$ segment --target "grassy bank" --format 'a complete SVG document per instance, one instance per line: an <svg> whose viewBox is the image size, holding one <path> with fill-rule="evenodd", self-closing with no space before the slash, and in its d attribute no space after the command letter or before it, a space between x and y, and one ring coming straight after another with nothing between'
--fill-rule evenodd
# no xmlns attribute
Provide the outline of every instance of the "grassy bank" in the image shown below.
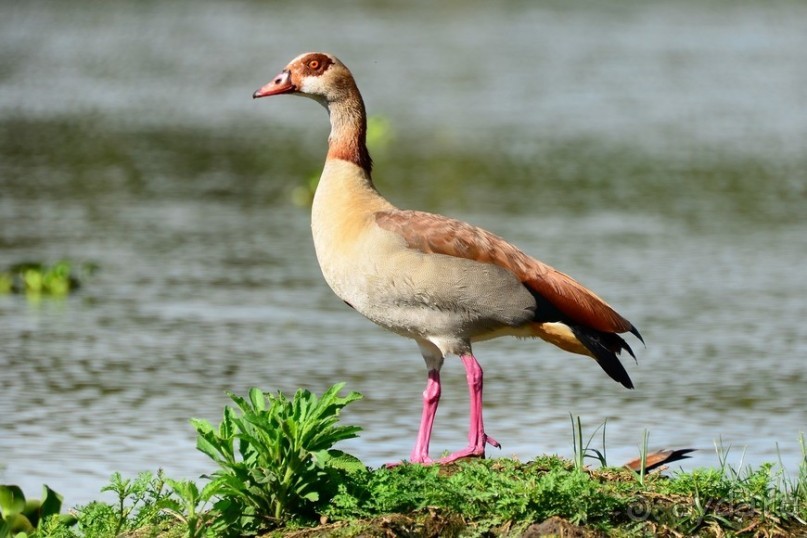
<svg viewBox="0 0 807 538"><path fill-rule="evenodd" d="M579 423L573 423L574 460L547 455L528 462L504 459L462 461L453 464L425 466L404 464L390 468L369 469L353 456L332 448L338 441L357 436L359 428L337 424L341 408L362 397L356 393L340 396L342 385L336 385L319 397L301 389L293 398L252 389L247 397L231 396L235 405L226 409L218 427L200 419L191 421L198 434L197 447L217 464L217 469L200 483L170 479L161 472L125 479L116 473L103 491L115 494L116 502L92 502L69 511L72 517L55 516L53 492L48 489L48 515L19 526L24 500L10 498L7 490L0 491L0 538L42 536L63 538L249 536L605 536L786 536L807 534L807 446L802 435L804 459L796 476L788 475L779 464L735 468L727 463L729 450L718 446L716 467L687 472L665 470L650 472L645 439L637 470L609 467L605 451L591 447L596 431L585 443ZM598 468L587 466L596 460Z"/></svg>

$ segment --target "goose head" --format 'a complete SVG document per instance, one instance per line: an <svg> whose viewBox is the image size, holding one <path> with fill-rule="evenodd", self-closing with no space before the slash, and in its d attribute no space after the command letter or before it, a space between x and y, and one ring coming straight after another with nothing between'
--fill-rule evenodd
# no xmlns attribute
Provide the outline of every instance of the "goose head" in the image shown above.
<svg viewBox="0 0 807 538"><path fill-rule="evenodd" d="M366 146L367 121L363 100L351 73L343 63L330 54L318 52L303 53L291 61L283 70L268 83L254 92L253 98L265 97L284 94L299 95L311 98L324 106L330 115L331 131L328 139L329 143L328 159L339 159L351 162L362 168L366 172L368 179L372 168L372 161Z"/></svg>
<svg viewBox="0 0 807 538"><path fill-rule="evenodd" d="M253 98L257 98L285 94L302 95L313 99L323 104L327 108L329 104L347 99L358 93L352 74L342 62L330 54L318 52L309 52L301 55L292 60L282 71L269 82L253 93Z"/></svg>

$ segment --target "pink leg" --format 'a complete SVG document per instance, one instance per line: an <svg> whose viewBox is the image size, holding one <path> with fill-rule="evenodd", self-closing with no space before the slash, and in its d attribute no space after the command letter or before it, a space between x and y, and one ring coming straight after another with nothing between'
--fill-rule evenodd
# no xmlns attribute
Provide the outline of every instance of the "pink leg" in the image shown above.
<svg viewBox="0 0 807 538"><path fill-rule="evenodd" d="M448 463L467 456L484 457L486 443L498 448L502 446L494 439L486 435L484 431L482 412L483 372L478 362L472 354L460 356L466 370L466 375L470 397L470 412L469 443L468 447L439 460L442 463Z"/></svg>
<svg viewBox="0 0 807 538"><path fill-rule="evenodd" d="M411 453L411 462L416 463L431 463L432 461L429 457L429 446L432 429L441 393L440 376L438 370L434 369L428 371L428 377L427 386L423 394L423 404L422 417L415 447Z"/></svg>

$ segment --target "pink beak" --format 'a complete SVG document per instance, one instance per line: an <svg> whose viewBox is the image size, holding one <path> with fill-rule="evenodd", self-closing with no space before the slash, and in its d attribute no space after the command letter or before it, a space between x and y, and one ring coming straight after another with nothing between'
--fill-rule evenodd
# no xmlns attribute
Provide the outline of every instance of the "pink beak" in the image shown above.
<svg viewBox="0 0 807 538"><path fill-rule="evenodd" d="M279 74L270 82L260 88L253 93L253 99L257 98L288 93L292 93L297 90L296 86L292 83L290 73L288 70L284 70Z"/></svg>

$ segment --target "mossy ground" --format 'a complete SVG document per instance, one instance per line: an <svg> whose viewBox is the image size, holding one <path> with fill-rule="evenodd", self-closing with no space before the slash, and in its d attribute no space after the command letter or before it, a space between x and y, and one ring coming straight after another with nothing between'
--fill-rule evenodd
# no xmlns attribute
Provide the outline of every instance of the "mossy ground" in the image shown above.
<svg viewBox="0 0 807 538"><path fill-rule="evenodd" d="M360 519L331 521L324 518L319 526L303 529L280 529L267 535L300 538L327 536L554 536L579 537L610 536L782 536L807 535L805 492L796 482L775 483L777 476L772 465L731 475L723 469L701 469L690 472L679 471L654 473L641 479L635 472L625 469L587 469L579 472L570 461L553 456L526 463L508 460L477 461L442 467L430 475L444 480L442 492L432 492L436 498L446 493L456 494L451 481L468 485L470 492L463 499ZM476 500L473 490L481 484L471 476L495 476L502 486L499 491L475 491L483 498ZM413 481L403 487L415 491L435 487L429 481ZM530 499L540 499L540 504L530 505Z"/></svg>
<svg viewBox="0 0 807 538"><path fill-rule="evenodd" d="M666 469L643 477L630 470L615 468L577 470L572 461L552 456L526 462L505 459L464 461L453 465L426 467L406 465L390 469L370 470L343 487L317 523L296 521L259 536L285 538L374 536L431 537L473 536L497 537L526 536L562 536L566 537L633 536L807 536L807 497L803 481L786 479L772 464L742 471L712 468L684 472ZM124 535L131 538L187 536L181 527L163 521L163 527L145 527Z"/></svg>

